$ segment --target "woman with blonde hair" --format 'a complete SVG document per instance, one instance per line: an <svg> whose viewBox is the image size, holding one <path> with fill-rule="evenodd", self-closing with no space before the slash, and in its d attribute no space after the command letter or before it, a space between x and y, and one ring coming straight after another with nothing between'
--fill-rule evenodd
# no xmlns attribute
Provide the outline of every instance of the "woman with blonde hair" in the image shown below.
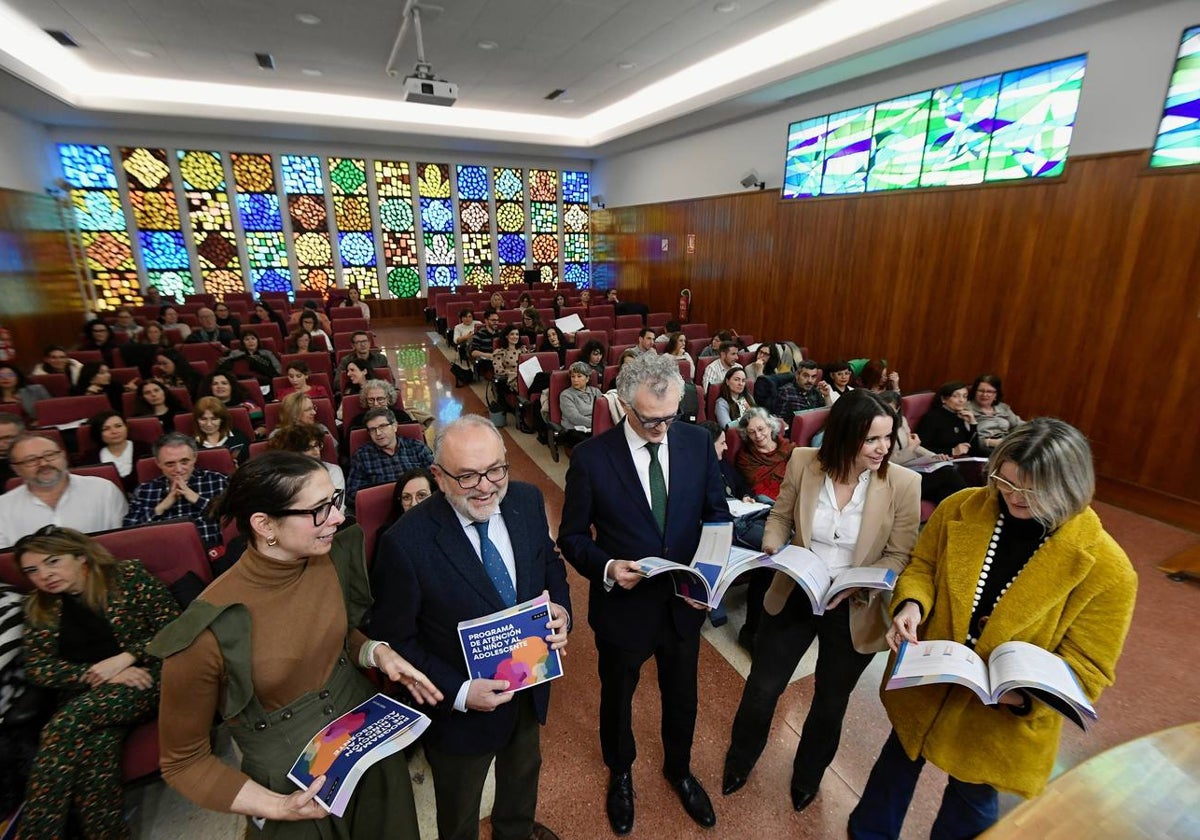
<svg viewBox="0 0 1200 840"><path fill-rule="evenodd" d="M64 836L69 817L75 817L85 837L117 838L130 836L123 818L120 764L121 745L130 727L153 718L158 706L160 663L145 652L152 637L178 615L179 608L163 584L135 561L117 561L100 543L77 531L48 525L18 542L14 549L14 563L35 590L26 603L25 666L29 683L58 692L58 707L42 733L21 816L19 838L47 838Z"/></svg>

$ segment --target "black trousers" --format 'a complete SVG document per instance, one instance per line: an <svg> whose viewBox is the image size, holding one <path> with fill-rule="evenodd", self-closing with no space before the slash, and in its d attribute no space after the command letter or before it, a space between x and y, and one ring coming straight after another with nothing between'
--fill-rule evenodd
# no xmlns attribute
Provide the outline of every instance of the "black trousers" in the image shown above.
<svg viewBox="0 0 1200 840"><path fill-rule="evenodd" d="M800 660L815 639L819 640L814 696L803 727L793 766L792 787L809 792L817 792L823 774L836 753L849 696L874 654L857 653L851 642L849 624L849 604L845 602L822 616L815 616L803 591L797 586L778 616L764 613L755 640L752 668L733 725L726 765L742 775L748 774L764 749L778 700Z"/></svg>
<svg viewBox="0 0 1200 840"><path fill-rule="evenodd" d="M699 646L699 629L689 638L680 638L670 629L666 629L669 638L660 641L653 651L636 652L623 649L597 638L598 668L601 685L600 712L600 738L603 758L610 771L617 773L630 770L637 756L632 723L632 700L639 681L641 667L652 655L656 662L662 709L661 735L664 748L664 774L674 782L690 774L690 759L697 712L697 669Z"/></svg>
<svg viewBox="0 0 1200 840"><path fill-rule="evenodd" d="M473 755L447 753L426 745L425 752L431 768L435 792L436 817L440 840L478 840L481 798L487 773L494 759L496 766L496 783L495 800L491 816L493 839L498 840L526 840L532 833L536 809L541 761L539 725L530 692L521 692L509 702L518 705L518 719L510 740L498 752Z"/></svg>

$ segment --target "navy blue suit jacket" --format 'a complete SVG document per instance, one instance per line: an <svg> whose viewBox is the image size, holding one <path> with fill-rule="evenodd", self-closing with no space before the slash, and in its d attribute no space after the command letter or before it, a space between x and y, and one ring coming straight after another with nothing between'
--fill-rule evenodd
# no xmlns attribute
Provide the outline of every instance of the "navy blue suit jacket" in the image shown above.
<svg viewBox="0 0 1200 840"><path fill-rule="evenodd" d="M666 534L660 533L634 465L622 424L582 443L571 452L558 543L566 560L591 582L588 618L597 638L627 650L642 651L652 650L672 627L682 638L698 633L706 614L677 597L669 575L645 579L628 591L618 586L604 588L604 569L610 559L637 560L651 555L690 565L705 522L731 521L718 462L708 431L678 421L670 427L667 437L669 464Z"/></svg>
<svg viewBox="0 0 1200 840"><path fill-rule="evenodd" d="M370 629L371 638L385 641L434 682L445 697L431 716L434 721L424 737L442 750L460 754L477 754L494 751L506 743L516 722L516 702L507 703L490 712L455 712L453 702L468 674L457 632L458 622L498 611L505 607L444 494L439 493L404 514L381 538L374 569L375 604ZM542 494L534 485L512 481L500 508L515 554L517 601L529 600L548 589L552 602L571 610L565 566L550 537ZM549 684L526 690L532 693L539 721L544 723L549 701Z"/></svg>

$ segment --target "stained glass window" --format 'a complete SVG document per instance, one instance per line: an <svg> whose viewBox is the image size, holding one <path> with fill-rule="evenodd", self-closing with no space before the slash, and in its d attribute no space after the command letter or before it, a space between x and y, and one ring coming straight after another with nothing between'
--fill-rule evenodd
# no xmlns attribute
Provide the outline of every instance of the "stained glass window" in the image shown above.
<svg viewBox="0 0 1200 840"><path fill-rule="evenodd" d="M117 188L116 173L108 146L59 143L58 151L64 177L70 188L69 194L81 232L87 269L97 293L97 309L103 311L115 309L123 303L140 303L140 288L129 235Z"/></svg>
<svg viewBox="0 0 1200 840"><path fill-rule="evenodd" d="M559 252L558 175L557 170L529 169L529 179L530 205L533 267L539 271L541 282L557 284L559 277Z"/></svg>
<svg viewBox="0 0 1200 840"><path fill-rule="evenodd" d="M428 163L417 163L418 192L423 240L425 248L426 278L428 287L456 286L458 282L455 247L454 223L455 219L451 199L450 173L448 164Z"/></svg>
<svg viewBox="0 0 1200 840"><path fill-rule="evenodd" d="M205 291L222 299L226 293L244 292L246 288L235 235L222 158L219 152L178 150L179 165L188 205L188 212Z"/></svg>
<svg viewBox="0 0 1200 840"><path fill-rule="evenodd" d="M527 251L527 227L525 209L525 186L522 168L497 167L492 170L496 197L497 254L500 267L500 281L505 287L523 282Z"/></svg>
<svg viewBox="0 0 1200 840"><path fill-rule="evenodd" d="M421 288L412 199L412 190L409 163L402 161L378 161L374 163L382 238L383 256L388 288L392 295L399 298L411 298L419 295Z"/></svg>
<svg viewBox="0 0 1200 840"><path fill-rule="evenodd" d="M183 295L196 292L166 150L141 147L121 147L120 153L127 180L127 185L148 285L157 287L163 295L182 303Z"/></svg>
<svg viewBox="0 0 1200 840"><path fill-rule="evenodd" d="M284 154L280 157L282 177L292 227L294 252L296 259L299 288L324 292L334 285L333 250L328 224L320 157Z"/></svg>
<svg viewBox="0 0 1200 840"><path fill-rule="evenodd" d="M462 261L465 283L479 287L493 282L490 195L487 167L458 164L456 168L460 228L462 236Z"/></svg>
<svg viewBox="0 0 1200 840"><path fill-rule="evenodd" d="M590 266L590 177L587 171L562 171L562 179L564 235L563 240L563 280L575 283L577 288L591 287Z"/></svg>
<svg viewBox="0 0 1200 840"><path fill-rule="evenodd" d="M1200 164L1200 25L1185 30L1168 91L1164 110L1150 162L1151 167L1164 167Z"/></svg>
<svg viewBox="0 0 1200 840"><path fill-rule="evenodd" d="M230 157L234 183L237 189L236 204L240 221L244 234L252 291L256 296L266 292L285 292L293 296L292 280L272 157L268 154L232 153Z"/></svg>
<svg viewBox="0 0 1200 840"><path fill-rule="evenodd" d="M789 126L783 198L794 198L935 186L961 185L1034 177L1052 177L1063 173L1086 64L1086 56L1075 57L949 85L869 105L793 123Z"/></svg>
<svg viewBox="0 0 1200 840"><path fill-rule="evenodd" d="M368 193L366 162L362 159L331 157L328 162L343 275L345 286L357 286L364 298L379 298L379 285L372 207Z"/></svg>

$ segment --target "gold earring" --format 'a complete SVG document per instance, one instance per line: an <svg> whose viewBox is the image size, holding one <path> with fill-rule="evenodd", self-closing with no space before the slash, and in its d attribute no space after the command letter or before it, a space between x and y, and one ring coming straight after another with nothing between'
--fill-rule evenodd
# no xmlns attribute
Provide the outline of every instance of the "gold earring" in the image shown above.
<svg viewBox="0 0 1200 840"><path fill-rule="evenodd" d="M277 539L273 536L268 539L266 544L269 546L275 546L277 543Z"/></svg>

